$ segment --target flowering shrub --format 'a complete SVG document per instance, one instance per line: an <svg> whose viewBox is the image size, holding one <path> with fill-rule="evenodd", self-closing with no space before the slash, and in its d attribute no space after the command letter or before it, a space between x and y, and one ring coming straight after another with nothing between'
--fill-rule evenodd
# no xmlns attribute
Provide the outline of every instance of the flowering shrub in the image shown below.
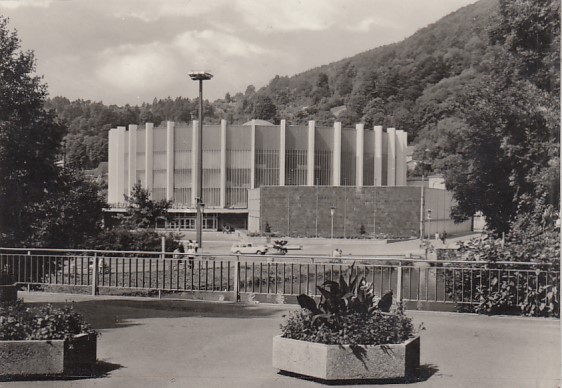
<svg viewBox="0 0 562 388"><path fill-rule="evenodd" d="M291 313L287 321L281 325L282 337L326 344L349 345L356 347L363 345L395 344L403 342L414 334L414 329L410 318L406 317L401 306L396 307L393 312L389 312L392 304L392 290L385 295L375 304L372 285L366 282L364 278L354 277L352 265L348 282L341 275L339 282L327 281L321 286L317 286L322 296L318 304L310 297L304 294L299 296L298 300L302 309Z"/></svg>
<svg viewBox="0 0 562 388"><path fill-rule="evenodd" d="M84 320L82 316L70 307L56 308L49 305L34 307L27 307L19 301L15 303L5 304L0 304L0 340L50 340L71 339L75 334L88 333L97 333Z"/></svg>

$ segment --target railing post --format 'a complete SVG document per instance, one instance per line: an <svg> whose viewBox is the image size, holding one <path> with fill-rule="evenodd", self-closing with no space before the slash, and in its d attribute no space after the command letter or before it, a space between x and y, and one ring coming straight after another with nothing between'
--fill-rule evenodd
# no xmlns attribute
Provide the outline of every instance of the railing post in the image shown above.
<svg viewBox="0 0 562 388"><path fill-rule="evenodd" d="M161 259L163 270L163 279L166 279L165 278L165 263L166 253L165 255L166 249L166 245L165 247L166 240L164 236L162 236L161 239ZM161 299L162 295L162 292L160 288L158 288L158 299ZM156 276L158 280L158 263L157 261L157 265ZM164 280L163 281L164 284Z"/></svg>
<svg viewBox="0 0 562 388"><path fill-rule="evenodd" d="M234 269L234 275L233 273L234 279L233 278L234 283L233 288L234 294L234 298L235 302L239 302L240 300L240 256L238 255L237 254Z"/></svg>
<svg viewBox="0 0 562 388"><path fill-rule="evenodd" d="M98 259L96 251L94 254L94 258L92 272L92 295L94 296L98 294L98 264L99 266Z"/></svg>
<svg viewBox="0 0 562 388"><path fill-rule="evenodd" d="M402 303L402 261L399 261L397 269L397 293L396 297L398 303Z"/></svg>

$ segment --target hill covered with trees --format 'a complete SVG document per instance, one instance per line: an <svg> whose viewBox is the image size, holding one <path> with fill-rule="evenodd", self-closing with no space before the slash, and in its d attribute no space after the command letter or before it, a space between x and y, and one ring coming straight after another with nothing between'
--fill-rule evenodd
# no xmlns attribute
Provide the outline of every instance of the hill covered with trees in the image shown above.
<svg viewBox="0 0 562 388"><path fill-rule="evenodd" d="M284 118L291 124L302 124L314 119L321 125L332 125L335 120L349 126L362 121L368 126L377 125L394 126L407 130L412 140L421 129L420 124L431 119L417 110L416 100L422 96L425 89L445 79L456 76L472 67L481 68L487 45L486 29L496 4L496 0L484 0L464 8L419 31L402 42L377 48L340 61L316 68L291 77L282 75L275 76L268 85L257 90L250 84L243 93L226 94L224 98L205 104L205 121L213 124L225 119L231 123L243 123L253 118L277 121ZM47 108L54 110L70 129L67 139L67 160L82 168L93 168L107 157L107 132L111 127L136 123L153 122L157 125L164 120L189 121L196 116L198 107L197 99L178 98L154 99L152 103L144 103L140 106L118 106L83 100L70 101L63 97L55 97L47 101Z"/></svg>
<svg viewBox="0 0 562 388"><path fill-rule="evenodd" d="M378 48L292 76L275 76L268 85L257 90L250 84L245 91L211 102L205 101L205 121L214 122L224 119L231 123L242 123L252 118L276 121L284 118L291 124L302 124L314 119L319 125L329 125L340 120L346 127L362 121L368 127L379 125L404 129L409 133L409 141L418 145L419 150L430 149L426 156L427 169L444 174L447 187L452 190L458 203L454 214L460 221L480 210L484 212L491 228L499 232L508 230L517 214L533 211L538 198L544 205L559 207L559 173L560 73L560 3L554 0L482 0L465 7L420 30L401 42ZM77 168L92 168L107 158L107 132L110 127L135 123L153 122L157 125L163 120L188 121L196 117L197 101L179 97L156 100L139 106L106 106L101 103L56 97L47 101L47 108L53 109L69 128L66 140L66 159Z"/></svg>

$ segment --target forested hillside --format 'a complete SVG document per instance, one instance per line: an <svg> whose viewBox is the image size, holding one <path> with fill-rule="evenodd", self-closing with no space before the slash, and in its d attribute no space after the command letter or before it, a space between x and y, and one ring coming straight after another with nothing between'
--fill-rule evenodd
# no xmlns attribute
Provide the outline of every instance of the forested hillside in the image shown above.
<svg viewBox="0 0 562 388"><path fill-rule="evenodd" d="M488 44L486 29L497 0L483 0L479 3L464 8L421 30L402 42L374 49L349 58L290 77L278 75L265 87L258 90L251 84L246 90L206 104L205 121L210 123L225 119L232 123L242 123L254 118L276 121L284 118L291 124L301 124L314 119L320 124L332 125L335 119L349 126L362 121L369 126L377 124L402 128L408 131L412 141L429 118L418 110L416 101L428 87L471 68L481 69ZM79 168L92 168L106 159L107 130L113 126L151 121L158 125L162 120L189 121L195 116L198 108L197 101L180 97L157 100L138 106L107 106L102 103L81 100L71 101L63 97L54 97L48 101L47 108L56 110L57 114L70 128L67 138L67 160ZM334 108L337 116L330 111Z"/></svg>
<svg viewBox="0 0 562 388"><path fill-rule="evenodd" d="M274 121L285 119L291 124L302 124L314 119L319 125L330 125L339 120L347 127L362 122L368 127L375 125L391 126L408 131L410 143L418 144L420 150L430 150L426 154L427 169L444 174L448 188L453 191L458 203L455 214L460 221L481 209L494 230L506 230L517 212L532 208L537 199L558 206L560 66L560 3L555 0L480 0L445 17L401 42L378 48L293 76L275 76L268 85L258 90L250 84L245 91L205 104L205 121L211 123L224 119L231 123L242 123L253 118ZM107 132L110 127L135 123L154 122L157 126L162 120L188 121L196 117L197 101L184 98L158 100L138 106L116 107L88 101L72 101L56 96L47 103L69 127L66 143L67 160L77 168L92 168L107 157ZM419 150L415 157L422 158Z"/></svg>

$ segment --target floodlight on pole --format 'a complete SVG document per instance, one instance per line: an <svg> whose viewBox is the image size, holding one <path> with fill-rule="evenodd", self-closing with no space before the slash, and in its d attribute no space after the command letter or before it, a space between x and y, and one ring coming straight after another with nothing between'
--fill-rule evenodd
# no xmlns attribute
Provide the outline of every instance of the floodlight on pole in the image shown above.
<svg viewBox="0 0 562 388"><path fill-rule="evenodd" d="M197 175L197 189L196 206L197 210L196 227L196 239L198 247L202 249L202 238L203 216L203 200L202 187L203 181L202 177L203 165L203 159L202 155L203 151L202 147L203 127L203 81L212 79L213 75L204 71L193 71L188 74L192 80L199 82L199 112L198 139L198 143L195 145L197 150L196 166L193 167Z"/></svg>

